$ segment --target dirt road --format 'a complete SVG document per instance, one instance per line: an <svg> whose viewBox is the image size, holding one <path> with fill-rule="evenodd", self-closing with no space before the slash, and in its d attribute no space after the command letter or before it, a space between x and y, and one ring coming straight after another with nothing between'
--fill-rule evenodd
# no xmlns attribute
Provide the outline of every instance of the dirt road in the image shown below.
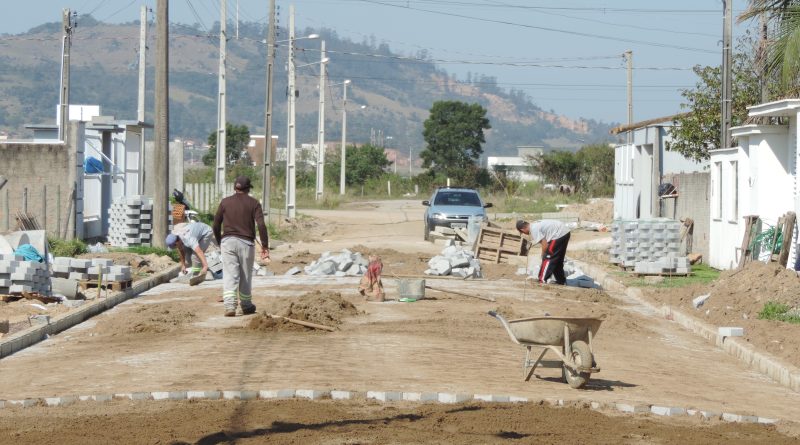
<svg viewBox="0 0 800 445"><path fill-rule="evenodd" d="M250 317L225 318L216 297L221 293L221 282L207 282L196 288L178 284L163 285L74 328L0 362L0 399L145 391L309 388L322 389L409 391L437 391L476 394L508 394L538 400L548 398L591 401L641 403L701 409L783 419L782 431L796 432L794 421L800 420L800 395L773 383L692 334L630 302L624 302L594 290L531 287L518 278L479 281L431 280L437 287L496 297L495 303L429 291L431 299L412 303L368 303L354 294L358 279L297 276L257 277L253 299L260 309L277 307L315 289L340 293L361 313L350 317L333 333L247 329ZM572 390L560 380L561 370L551 361L529 382L522 381L523 349L511 342L499 323L485 313L495 309L518 315L602 315L607 317L596 339L597 363L603 370L593 378L586 390ZM433 255L442 248L421 241L421 210L416 202L379 203L372 209L312 213L325 223L311 242L286 244L272 252L276 262L300 249L315 253L360 245ZM30 421L33 411L0 413L0 431L17 421ZM370 417L379 407L325 407L319 410L343 410L356 418ZM148 409L192 418L184 405L163 404ZM203 403L201 412L224 417L238 408L230 404L214 408ZM244 420L241 428L268 428L269 417ZM389 298L397 298L395 280L385 279ZM67 411L89 414L98 408L73 406ZM618 435L599 440L610 442L638 442ZM688 437L687 442L705 442L703 432ZM325 415L297 421L327 422ZM528 435L528 425L508 429ZM447 418L445 408L428 408ZM436 436L433 441L447 442L450 436ZM129 409L122 405L117 412L120 417ZM478 436L475 441L482 442L490 436ZM620 428L633 420L621 419ZM461 435L455 442L470 442ZM493 428L479 434L492 434Z"/></svg>

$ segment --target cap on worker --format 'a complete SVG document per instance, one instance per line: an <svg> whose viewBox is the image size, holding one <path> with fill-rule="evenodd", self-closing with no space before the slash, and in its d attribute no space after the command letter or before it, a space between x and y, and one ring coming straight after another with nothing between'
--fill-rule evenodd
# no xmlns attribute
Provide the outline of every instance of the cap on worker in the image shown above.
<svg viewBox="0 0 800 445"><path fill-rule="evenodd" d="M175 247L178 240L178 236L172 233L171 233L166 237L165 241L166 245L170 248L174 248Z"/></svg>
<svg viewBox="0 0 800 445"><path fill-rule="evenodd" d="M240 176L236 178L234 188L237 190L246 191L251 189L251 183L250 178L249 178L245 176Z"/></svg>
<svg viewBox="0 0 800 445"><path fill-rule="evenodd" d="M528 224L526 221L522 220L517 220L516 225L516 229L519 231L526 227Z"/></svg>

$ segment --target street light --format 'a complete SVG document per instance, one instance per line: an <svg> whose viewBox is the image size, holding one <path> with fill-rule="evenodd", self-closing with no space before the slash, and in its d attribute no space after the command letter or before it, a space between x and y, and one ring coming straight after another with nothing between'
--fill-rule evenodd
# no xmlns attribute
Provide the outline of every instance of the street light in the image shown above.
<svg viewBox="0 0 800 445"><path fill-rule="evenodd" d="M321 202L324 192L324 169L325 147L325 77L327 58L325 48L325 42L324 39L321 43L320 75L319 78L319 101L318 124L318 143L316 178L316 200Z"/></svg>
<svg viewBox="0 0 800 445"><path fill-rule="evenodd" d="M343 86L343 95L342 118L342 142L341 147L340 170L340 195L345 195L345 175L346 171L345 167L346 161L346 127L347 105L347 86L352 81L348 79L341 83Z"/></svg>

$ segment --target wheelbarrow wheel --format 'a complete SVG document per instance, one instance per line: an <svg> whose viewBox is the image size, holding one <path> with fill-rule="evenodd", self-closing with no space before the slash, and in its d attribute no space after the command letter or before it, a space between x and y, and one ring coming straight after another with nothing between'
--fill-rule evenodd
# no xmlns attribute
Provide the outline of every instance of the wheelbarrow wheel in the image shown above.
<svg viewBox="0 0 800 445"><path fill-rule="evenodd" d="M593 356L587 343L583 341L579 340L572 343L572 358L575 364L579 367L583 366L588 367L593 366L594 361ZM563 365L562 370L564 380L573 388L578 389L586 385L590 378L591 373L587 372L576 372Z"/></svg>

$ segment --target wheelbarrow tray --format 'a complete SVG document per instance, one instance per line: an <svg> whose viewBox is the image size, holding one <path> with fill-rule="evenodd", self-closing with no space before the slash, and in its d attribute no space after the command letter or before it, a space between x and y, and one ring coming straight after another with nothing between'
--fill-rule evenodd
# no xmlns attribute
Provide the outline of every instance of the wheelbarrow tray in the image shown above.
<svg viewBox="0 0 800 445"><path fill-rule="evenodd" d="M581 340L589 343L589 331L595 336L604 319L594 318L560 317L531 317L511 320L508 321L508 329L515 339L522 344L560 346L564 346L565 324L568 328L570 341Z"/></svg>

